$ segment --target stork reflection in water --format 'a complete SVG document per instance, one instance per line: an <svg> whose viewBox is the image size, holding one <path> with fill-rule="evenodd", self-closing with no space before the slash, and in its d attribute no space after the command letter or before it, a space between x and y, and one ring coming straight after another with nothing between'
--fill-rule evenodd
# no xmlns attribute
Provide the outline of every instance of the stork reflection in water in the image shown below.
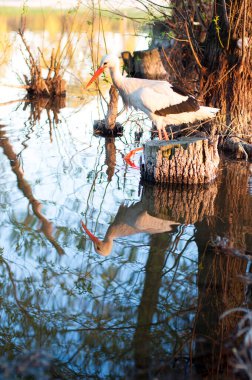
<svg viewBox="0 0 252 380"><path fill-rule="evenodd" d="M128 236L140 233L156 234L166 232L171 232L176 230L176 227L181 224L174 221L161 219L150 215L146 209L143 202L140 201L129 206L123 204L120 206L114 221L109 227L103 240L98 239L87 227L83 222L81 222L83 229L93 242L96 252L103 256L107 256L111 253L113 246L113 242L116 238Z"/></svg>

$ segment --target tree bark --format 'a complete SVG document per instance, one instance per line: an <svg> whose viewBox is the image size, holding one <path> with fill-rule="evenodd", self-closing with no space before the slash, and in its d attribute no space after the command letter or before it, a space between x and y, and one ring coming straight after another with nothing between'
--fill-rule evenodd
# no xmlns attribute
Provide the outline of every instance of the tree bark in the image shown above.
<svg viewBox="0 0 252 380"><path fill-rule="evenodd" d="M119 94L115 86L113 85L112 84L109 92L110 96L110 101L108 107L108 111L105 120L105 127L108 129L114 129L116 124L116 120L118 112L118 102Z"/></svg>
<svg viewBox="0 0 252 380"><path fill-rule="evenodd" d="M110 98L107 113L104 120L95 120L93 126L95 134L98 134L105 137L113 137L118 136L123 134L123 128L121 124L117 122L116 123L116 119L118 114L118 102L119 94L115 86L113 85L112 84L109 92Z"/></svg>
<svg viewBox="0 0 252 380"><path fill-rule="evenodd" d="M220 108L219 117L209 124L209 132L213 135L218 134L224 136L227 141L219 140L220 146L225 150L228 144L230 149L229 136L244 140L232 147L233 152L236 152L240 145L244 142L252 144L252 82L251 78L252 68L252 55L251 51L252 37L252 2L248 0L215 0L211 2L190 0L186 2L179 0L172 2L173 10L169 16L167 10L165 21L175 37L170 48L165 48L165 59L169 67L165 67L169 74L169 81L181 86L207 105ZM249 158L250 147L243 146L246 152L241 158Z"/></svg>
<svg viewBox="0 0 252 380"><path fill-rule="evenodd" d="M144 146L144 159L145 163L142 167L142 178L147 181L161 183L197 184L203 184L211 182L216 177L219 163L219 156L217 148L218 139L214 138L211 142L207 139L204 139L195 137L193 138L184 138L180 140L164 141L148 141Z"/></svg>
<svg viewBox="0 0 252 380"><path fill-rule="evenodd" d="M205 51L203 64L206 68L205 75L203 76L202 91L206 104L215 106L220 108L220 115L216 129L219 134L238 136L245 139L247 142L252 143L252 79L251 81L252 63L251 45L252 39L252 2L247 0L219 1L216 0L214 4L214 18L212 23L209 28L205 44Z"/></svg>

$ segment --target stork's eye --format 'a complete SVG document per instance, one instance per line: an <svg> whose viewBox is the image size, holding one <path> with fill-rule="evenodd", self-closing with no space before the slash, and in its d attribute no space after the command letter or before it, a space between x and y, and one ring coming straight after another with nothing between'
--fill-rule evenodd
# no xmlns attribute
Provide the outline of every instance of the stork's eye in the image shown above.
<svg viewBox="0 0 252 380"><path fill-rule="evenodd" d="M109 62L104 62L103 66L106 66L108 63Z"/></svg>

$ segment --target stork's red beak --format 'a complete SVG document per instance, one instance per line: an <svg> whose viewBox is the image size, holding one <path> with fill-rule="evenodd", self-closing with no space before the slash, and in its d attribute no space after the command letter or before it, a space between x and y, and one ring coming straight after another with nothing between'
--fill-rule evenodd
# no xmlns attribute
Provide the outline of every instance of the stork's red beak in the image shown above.
<svg viewBox="0 0 252 380"><path fill-rule="evenodd" d="M97 244L101 241L91 233L83 222L81 220L81 224L84 230L93 242L93 243Z"/></svg>
<svg viewBox="0 0 252 380"><path fill-rule="evenodd" d="M101 67L103 66L99 67L90 80L86 86L86 88L90 86L103 72L105 68L106 67Z"/></svg>

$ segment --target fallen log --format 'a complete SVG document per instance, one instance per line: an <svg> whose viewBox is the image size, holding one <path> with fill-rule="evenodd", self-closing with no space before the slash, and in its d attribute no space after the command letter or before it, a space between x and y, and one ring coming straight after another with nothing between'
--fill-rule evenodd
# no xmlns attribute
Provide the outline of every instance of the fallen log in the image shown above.
<svg viewBox="0 0 252 380"><path fill-rule="evenodd" d="M149 141L144 144L144 162L141 166L141 173L142 179L149 182L164 183L193 184L204 184L209 183L214 180L217 175L219 162L220 161L217 146L218 138L216 135L211 141L206 138L196 137L189 137L168 141L161 141L157 140Z"/></svg>

